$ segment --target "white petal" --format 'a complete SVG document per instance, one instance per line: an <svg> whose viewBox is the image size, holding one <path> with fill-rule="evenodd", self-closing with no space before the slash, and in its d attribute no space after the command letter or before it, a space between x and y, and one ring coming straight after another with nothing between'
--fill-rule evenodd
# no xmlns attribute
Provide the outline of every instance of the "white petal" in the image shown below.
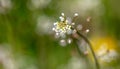
<svg viewBox="0 0 120 69"><path fill-rule="evenodd" d="M53 31L55 31L55 28L52 28Z"/></svg>
<svg viewBox="0 0 120 69"><path fill-rule="evenodd" d="M59 17L61 21L64 21L64 17L61 16Z"/></svg>
<svg viewBox="0 0 120 69"><path fill-rule="evenodd" d="M75 13L74 15L75 17L78 16L78 13Z"/></svg>
<svg viewBox="0 0 120 69"><path fill-rule="evenodd" d="M67 30L67 34L72 34L73 31L71 30Z"/></svg>
<svg viewBox="0 0 120 69"><path fill-rule="evenodd" d="M86 32L87 33L91 30L87 29Z"/></svg>
<svg viewBox="0 0 120 69"><path fill-rule="evenodd" d="M70 24L73 25L75 25L75 23Z"/></svg>
<svg viewBox="0 0 120 69"><path fill-rule="evenodd" d="M61 13L62 16L64 16L64 13Z"/></svg>
<svg viewBox="0 0 120 69"><path fill-rule="evenodd" d="M62 46L66 46L66 44L67 44L65 40L61 39L63 40L60 40L60 45Z"/></svg>
<svg viewBox="0 0 120 69"><path fill-rule="evenodd" d="M72 39L69 38L67 41L69 44L72 42Z"/></svg>

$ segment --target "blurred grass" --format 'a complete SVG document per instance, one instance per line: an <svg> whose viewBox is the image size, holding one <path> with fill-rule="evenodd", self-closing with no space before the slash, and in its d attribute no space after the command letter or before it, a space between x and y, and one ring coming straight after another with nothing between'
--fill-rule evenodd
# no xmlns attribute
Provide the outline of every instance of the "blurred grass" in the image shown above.
<svg viewBox="0 0 120 69"><path fill-rule="evenodd" d="M0 43L1 45L5 43L9 44L11 49L12 49L12 54L14 58L14 60L17 63L18 60L21 59L20 61L24 61L22 62L26 64L20 66L19 69L29 69L30 64L31 66L33 65L36 67L32 69L57 69L60 65L67 64L67 63L71 57L71 50L74 50L74 44L66 47L61 47L58 43L58 42L54 40L52 36L47 34L43 35L38 35L35 30L36 30L36 18L40 16L45 15L49 17L54 18L58 17L60 11L62 11L55 5L60 3L59 2L58 0L51 0L51 1L48 5L43 8L34 10L29 10L27 3L30 0L12 0L13 5L11 10L7 13L0 13ZM100 26L101 30L99 31L104 31L106 35L110 35L115 37L118 41L118 45L119 44L120 34L119 25L120 27L120 15L119 11L120 9L115 5L119 5L119 1L117 0L111 1L113 0L107 1L109 0L102 0L102 4L104 5L104 13L100 18L101 22ZM0 67L2 66L2 63L0 61ZM70 1L72 2L72 0L67 0ZM4 69L5 68L1 68L0 69ZM59 0L62 1L64 0ZM114 68L117 69L119 68ZM67 3L66 4L67 6Z"/></svg>

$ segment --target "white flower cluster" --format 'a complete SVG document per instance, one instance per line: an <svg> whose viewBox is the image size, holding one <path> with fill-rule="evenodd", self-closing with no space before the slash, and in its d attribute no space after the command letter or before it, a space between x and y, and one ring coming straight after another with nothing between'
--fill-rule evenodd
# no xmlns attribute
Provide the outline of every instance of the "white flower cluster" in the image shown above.
<svg viewBox="0 0 120 69"><path fill-rule="evenodd" d="M76 28L72 28L75 27L75 22L72 21L76 19L75 18L79 15L76 13L75 12L73 19L70 18L65 16L64 13L61 13L61 16L58 18L61 20L56 22L52 25L54 25L52 30L55 32L55 37L58 38L63 38L60 40L60 44L63 46L64 46L68 43L69 45L72 41L72 40L69 36L74 33L75 33L75 30L79 31L82 30L82 25L81 24L76 26L78 27ZM89 29L87 29L86 32L89 32ZM65 39L66 37L67 39L68 40Z"/></svg>
<svg viewBox="0 0 120 69"><path fill-rule="evenodd" d="M65 38L66 36L67 33L68 35L72 33L72 31L71 27L72 27L71 23L69 23L70 21L66 19L65 15L63 14L65 13L61 13L61 16L59 17L60 21L59 22L55 22L54 24L53 31L55 31L57 37Z"/></svg>
<svg viewBox="0 0 120 69"><path fill-rule="evenodd" d="M58 22L54 23L55 28L54 26L53 30L57 33L63 33L64 34L70 31L71 31L71 26L66 22Z"/></svg>
<svg viewBox="0 0 120 69"><path fill-rule="evenodd" d="M66 35L68 35L72 34L73 30L71 29L73 24L71 23L70 19L66 19L65 15L63 14L65 13L61 13L61 16L59 17L60 21L54 23L53 31L56 33L55 36L57 38L61 38L63 39L59 41L61 42L59 43L63 46L65 46L68 42L70 44L72 41L69 37L68 40L64 40L63 38L66 38ZM76 17L78 14L75 14ZM67 43L66 44L66 42L67 42Z"/></svg>

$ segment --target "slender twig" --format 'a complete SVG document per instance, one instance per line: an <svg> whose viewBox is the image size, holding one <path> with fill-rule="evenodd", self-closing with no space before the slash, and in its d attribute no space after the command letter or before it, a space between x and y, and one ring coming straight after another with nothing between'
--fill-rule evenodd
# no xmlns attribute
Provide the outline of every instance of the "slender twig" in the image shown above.
<svg viewBox="0 0 120 69"><path fill-rule="evenodd" d="M79 37L83 38L88 45L90 49L94 59L96 65L96 69L100 69L98 61L96 56L92 47L92 45L88 39L83 35L79 32L77 30L76 33ZM77 49L79 53L80 51L80 50L78 46L80 45L77 45ZM78 40L79 40L78 36L77 38L74 38Z"/></svg>

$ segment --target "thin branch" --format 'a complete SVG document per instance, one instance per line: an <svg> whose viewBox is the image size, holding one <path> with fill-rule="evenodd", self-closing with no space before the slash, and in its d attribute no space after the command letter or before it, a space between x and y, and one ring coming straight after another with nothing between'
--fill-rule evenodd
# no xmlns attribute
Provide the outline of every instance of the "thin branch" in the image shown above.
<svg viewBox="0 0 120 69"><path fill-rule="evenodd" d="M76 35L83 38L88 45L91 51L96 65L96 69L100 69L100 67L96 56L92 47L92 45L89 40L85 36L80 33L78 31L76 31ZM78 37L74 39L80 40L78 39ZM78 52L81 52L79 51L80 49L78 49ZM79 48L79 47L76 47ZM78 45L77 46L78 46Z"/></svg>

